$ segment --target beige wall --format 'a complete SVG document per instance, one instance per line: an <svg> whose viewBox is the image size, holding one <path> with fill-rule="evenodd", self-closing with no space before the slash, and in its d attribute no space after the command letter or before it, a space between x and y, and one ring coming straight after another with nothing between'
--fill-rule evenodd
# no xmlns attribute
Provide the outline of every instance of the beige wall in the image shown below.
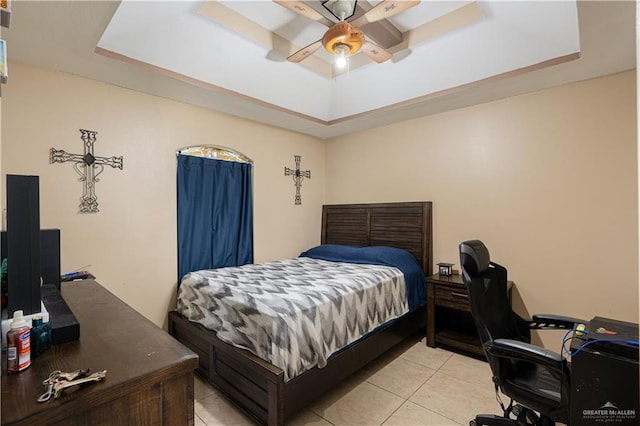
<svg viewBox="0 0 640 426"><path fill-rule="evenodd" d="M638 321L638 206L636 139L636 72L627 73L565 86L405 122L334 139L327 143L327 203L432 200L434 212L434 260L459 263L457 245L467 239L482 239L490 249L493 260L506 266L517 287L516 309L533 313L553 312L589 319L596 315ZM555 338L544 342L558 351L560 341Z"/></svg>
<svg viewBox="0 0 640 426"><path fill-rule="evenodd" d="M6 174L31 174L40 176L41 227L61 228L63 272L85 267L95 274L99 282L138 311L159 325L165 322L168 310L174 307L176 283L176 149L193 144L215 144L234 148L254 160L254 212L255 260L261 261L294 256L320 240L321 205L324 199L324 143L315 138L259 124L203 109L65 74L48 71L18 63L10 63L11 81L2 90L2 185L4 189ZM100 212L95 214L79 214L78 206L83 187L71 164L49 164L49 149L53 147L73 153L82 153L79 128L98 131L95 156L123 155L125 170L106 168L96 186ZM312 171L312 178L303 182L301 207L293 205L295 188L291 177L284 177L284 166L295 167L294 155L302 155L302 169Z"/></svg>
<svg viewBox="0 0 640 426"><path fill-rule="evenodd" d="M255 160L255 261L289 257L319 242L321 203L427 200L434 201L434 260L459 263L456 244L466 239L479 238L487 242L494 260L507 266L517 288L515 304L520 313L553 312L590 318L596 314L632 321L638 320L638 213L635 72L630 72L431 116L322 142L318 139L89 80L11 62L11 83L2 88L2 147L0 154L3 177L8 173L40 175L41 226L62 229L62 271L88 267L106 287L160 326L173 306L176 284L175 149L187 145L207 142L237 149ZM50 147L81 153L79 127L98 131L95 155L124 155L124 170L106 169L97 185L100 214L77 213L82 187L70 164L48 164ZM294 185L283 173L284 166L294 167L293 155L302 155L302 168L312 170L312 179L303 182L303 206L293 206ZM544 338L544 343L557 351L559 339Z"/></svg>

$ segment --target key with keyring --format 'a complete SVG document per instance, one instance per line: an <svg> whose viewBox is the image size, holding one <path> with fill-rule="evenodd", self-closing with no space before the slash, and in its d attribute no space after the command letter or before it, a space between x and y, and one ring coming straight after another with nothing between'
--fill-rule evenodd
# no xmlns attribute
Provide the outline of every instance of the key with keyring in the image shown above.
<svg viewBox="0 0 640 426"><path fill-rule="evenodd" d="M72 372L63 372L59 370L54 371L50 374L48 378L43 381L43 385L47 386L46 387L46 391L38 397L37 402L43 403L47 401L53 397L56 398L56 392L59 396L59 390L57 393L54 386L59 383L64 382L69 382L86 376L90 369L84 370L76 370ZM57 388L59 389L59 385Z"/></svg>
<svg viewBox="0 0 640 426"><path fill-rule="evenodd" d="M76 370L72 372L60 372L58 371L57 377L61 380L72 381L86 376L90 369L85 369L87 370Z"/></svg>
<svg viewBox="0 0 640 426"><path fill-rule="evenodd" d="M44 402L48 401L53 396L54 392L53 388L55 383L51 382L46 383L47 389L42 395L37 398L37 402L41 403Z"/></svg>
<svg viewBox="0 0 640 426"><path fill-rule="evenodd" d="M58 398L63 390L67 388L87 383L96 382L100 381L105 378L107 371L103 370L84 377L69 381L64 380L58 381L53 384L53 398Z"/></svg>
<svg viewBox="0 0 640 426"><path fill-rule="evenodd" d="M60 370L56 370L51 373L49 377L42 382L46 387L46 391L41 395L37 398L37 402L41 403L50 400L54 393L53 387L55 382L59 380L59 376L62 372Z"/></svg>

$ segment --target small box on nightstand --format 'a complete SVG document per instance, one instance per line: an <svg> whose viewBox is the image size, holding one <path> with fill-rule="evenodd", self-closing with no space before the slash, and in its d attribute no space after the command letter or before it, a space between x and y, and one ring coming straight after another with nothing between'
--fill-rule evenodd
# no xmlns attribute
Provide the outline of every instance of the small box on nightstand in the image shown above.
<svg viewBox="0 0 640 426"><path fill-rule="evenodd" d="M439 271L439 275L447 276L451 276L453 274L453 270L452 268L454 264L448 263L438 263Z"/></svg>

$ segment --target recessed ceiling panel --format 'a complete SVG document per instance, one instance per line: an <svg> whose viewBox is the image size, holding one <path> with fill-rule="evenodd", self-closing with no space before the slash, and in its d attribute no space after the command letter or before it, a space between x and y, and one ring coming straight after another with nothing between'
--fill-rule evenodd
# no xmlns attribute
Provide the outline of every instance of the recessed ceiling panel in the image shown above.
<svg viewBox="0 0 640 426"><path fill-rule="evenodd" d="M389 19L389 23L402 32L404 42L388 50L395 56L390 60L379 65L360 53L350 58L351 64L348 72L335 76L331 69L332 57L323 51L299 64L285 61L286 56L305 45L321 38L327 27L290 11L271 1L219 2L154 2L122 1L99 42L98 47L117 56L199 82L212 90L219 88L296 115L327 123L409 102L422 97L444 93L469 84L547 63L559 58L573 58L580 50L576 2L513 1L475 2L426 1ZM475 13L463 25L451 27L451 20L464 14Z"/></svg>

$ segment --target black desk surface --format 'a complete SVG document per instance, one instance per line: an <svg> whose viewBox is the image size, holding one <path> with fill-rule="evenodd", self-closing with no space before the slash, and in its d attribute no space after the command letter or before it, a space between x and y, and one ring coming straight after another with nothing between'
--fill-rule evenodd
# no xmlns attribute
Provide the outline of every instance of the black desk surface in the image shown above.
<svg viewBox="0 0 640 426"><path fill-rule="evenodd" d="M572 343L572 349L576 349L584 343L588 344L585 348L594 351L598 351L612 355L638 360L638 345L629 342L638 342L638 324L612 319L600 317L594 317L589 323L587 329L587 334L579 339L575 339Z"/></svg>

